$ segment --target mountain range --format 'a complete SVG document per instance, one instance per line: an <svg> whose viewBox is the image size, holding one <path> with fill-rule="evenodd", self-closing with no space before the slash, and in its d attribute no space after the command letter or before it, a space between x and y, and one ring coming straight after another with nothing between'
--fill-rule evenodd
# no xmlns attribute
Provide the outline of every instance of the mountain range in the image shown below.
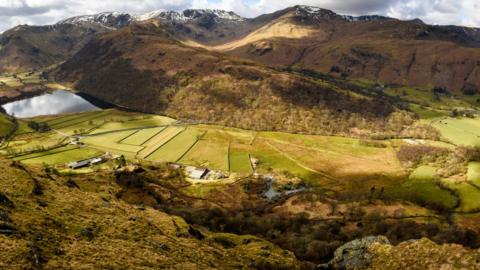
<svg viewBox="0 0 480 270"><path fill-rule="evenodd" d="M131 26L152 23L169 32L172 38L188 46L199 47L231 56L253 60L271 66L281 66L296 67L327 73L332 71L353 77L368 78L386 83L407 84L418 86L431 85L445 87L453 91L477 92L480 86L478 78L480 56L476 48L480 47L480 29L454 26L436 26L428 25L419 20L405 21L379 16L364 16L356 17L340 15L328 10L306 6L296 6L284 10L250 19L244 18L232 12L217 10L186 10L182 12L160 10L141 15L131 15L126 13L110 12L70 18L48 26L19 26L5 32L0 36L0 71L40 69L67 60L93 39L105 33Z"/></svg>

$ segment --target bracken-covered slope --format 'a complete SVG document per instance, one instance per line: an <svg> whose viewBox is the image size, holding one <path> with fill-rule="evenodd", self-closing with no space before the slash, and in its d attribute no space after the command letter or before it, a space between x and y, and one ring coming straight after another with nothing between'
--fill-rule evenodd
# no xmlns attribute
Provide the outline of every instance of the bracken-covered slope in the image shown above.
<svg viewBox="0 0 480 270"><path fill-rule="evenodd" d="M433 86L446 87L449 91L471 93L480 92L480 29L451 26L433 26L425 24L419 20L405 21L377 16L351 17L338 15L328 10L303 6L297 6L272 14L263 16L243 23L250 25L246 34L237 36L227 42L202 42L201 38L191 41L202 47L261 62L270 65L279 65L314 70L326 73L332 71L356 78L365 78L382 82L420 86ZM252 23L262 20L262 25L253 28Z"/></svg>
<svg viewBox="0 0 480 270"><path fill-rule="evenodd" d="M466 248L460 245L450 244L439 245L425 238L411 241L402 243L396 246L386 245L375 245L370 248L373 258L372 262L368 268L372 270L379 270L388 269L392 270L413 269L470 269L472 270L480 268L480 251Z"/></svg>
<svg viewBox="0 0 480 270"><path fill-rule="evenodd" d="M266 67L243 61L230 58L218 53L187 46L173 38L171 34L161 26L148 23L143 25L136 25L105 34L89 43L72 58L59 67L51 76L55 80L70 84L78 90L118 105L146 112L166 114L171 117L252 129L271 130L282 130L298 132L329 134L349 133L352 128L367 129L376 132L399 132L412 121L410 114L397 108L389 101L376 96L369 97L350 92L324 81L310 79L300 75L282 72Z"/></svg>
<svg viewBox="0 0 480 270"><path fill-rule="evenodd" d="M299 263L292 254L256 237L211 233L205 230L193 228L182 219L151 208L133 205L117 198L116 194L122 190L111 173L107 172L73 177L61 177L52 172L41 168L25 167L0 158L0 244L0 269L7 269L299 269Z"/></svg>
<svg viewBox="0 0 480 270"><path fill-rule="evenodd" d="M427 269L478 269L480 266L480 254L479 250L472 250L456 244L437 244L426 238L404 242L394 246L389 243L388 239L382 236L370 236L346 243L335 251L334 258L327 264L318 265L317 269L352 270L381 270L388 269L392 270L411 269L416 269L420 270Z"/></svg>

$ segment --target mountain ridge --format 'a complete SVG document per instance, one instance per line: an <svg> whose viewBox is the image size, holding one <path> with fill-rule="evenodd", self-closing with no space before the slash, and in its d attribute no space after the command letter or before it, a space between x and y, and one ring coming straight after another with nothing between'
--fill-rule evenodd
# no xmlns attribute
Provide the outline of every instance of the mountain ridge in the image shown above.
<svg viewBox="0 0 480 270"><path fill-rule="evenodd" d="M377 15L357 16L340 15L330 10L309 6L294 6L270 14L266 14L253 18L244 18L232 12L218 10L188 9L182 12L160 10L144 15L134 15L111 12L69 18L54 25L41 27L21 26L6 32L0 36L0 70L6 71L39 69L68 60L72 56L97 35L136 24L147 24L152 22L161 25L176 39L187 45L223 53L234 57L247 59L274 67L295 67L329 74L333 69L340 75L355 78L364 78L385 83L402 84L424 87L430 86L446 88L453 92L476 93L480 90L480 81L476 75L479 69L476 64L480 57L475 49L480 47L480 33L479 29L457 26L438 26L426 24L419 20L404 21ZM69 27L71 33L57 31ZM66 46L61 44L67 40Z"/></svg>

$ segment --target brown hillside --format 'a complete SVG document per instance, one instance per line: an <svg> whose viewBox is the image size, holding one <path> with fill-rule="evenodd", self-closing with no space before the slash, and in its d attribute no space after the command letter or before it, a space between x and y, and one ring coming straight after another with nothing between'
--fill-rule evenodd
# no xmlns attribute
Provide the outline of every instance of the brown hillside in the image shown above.
<svg viewBox="0 0 480 270"><path fill-rule="evenodd" d="M311 10L307 7L295 7L279 12L260 28L252 28L248 34L225 43L212 45L210 44L198 45L208 49L226 52L233 56L250 59L269 65L291 66L328 73L334 66L337 72L356 78L364 78L389 83L405 84L419 86L441 86L453 91L462 91L467 93L480 92L480 31L476 29L448 26L429 26L418 20L410 21L403 21L381 17L369 20L365 17L359 20L352 21L327 10ZM201 43L201 39L195 41Z"/></svg>
<svg viewBox="0 0 480 270"><path fill-rule="evenodd" d="M258 65L225 57L221 54L187 46L175 40L163 28L149 24L134 26L108 33L93 41L58 69L54 75L56 80L71 83L76 89L113 103L146 112L161 113L180 119L185 119L245 128L327 134L347 134L353 128L370 129L374 132L399 132L412 121L411 115L398 109L388 101L378 97L368 97L355 94L323 81L316 81L299 76L280 72Z"/></svg>
<svg viewBox="0 0 480 270"><path fill-rule="evenodd" d="M0 269L7 269L299 269L299 263L292 253L283 250L272 244L253 236L241 236L230 234L218 234L193 228L180 217L170 215L156 209L131 204L117 198L122 189L116 182L112 172L101 172L93 174L68 177L59 176L51 171L38 168L26 168L18 164L14 164L2 158L0 162L2 173L0 178ZM149 186L156 186L150 182Z"/></svg>
<svg viewBox="0 0 480 270"><path fill-rule="evenodd" d="M70 57L87 43L95 34L105 32L105 28L93 26L66 24L60 24L49 26L28 26L26 25L18 26L0 35L0 72L14 72L40 69L63 61Z"/></svg>

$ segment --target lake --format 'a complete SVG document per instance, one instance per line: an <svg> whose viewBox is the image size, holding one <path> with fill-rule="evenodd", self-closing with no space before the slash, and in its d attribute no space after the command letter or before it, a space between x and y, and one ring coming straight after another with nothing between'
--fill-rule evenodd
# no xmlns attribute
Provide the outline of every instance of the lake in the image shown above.
<svg viewBox="0 0 480 270"><path fill-rule="evenodd" d="M94 105L82 97L70 92L62 90L58 90L53 92L30 98L8 103L2 106L8 114L21 118L28 118L43 115L52 115L66 113L70 113L91 111L100 110L100 108Z"/></svg>

